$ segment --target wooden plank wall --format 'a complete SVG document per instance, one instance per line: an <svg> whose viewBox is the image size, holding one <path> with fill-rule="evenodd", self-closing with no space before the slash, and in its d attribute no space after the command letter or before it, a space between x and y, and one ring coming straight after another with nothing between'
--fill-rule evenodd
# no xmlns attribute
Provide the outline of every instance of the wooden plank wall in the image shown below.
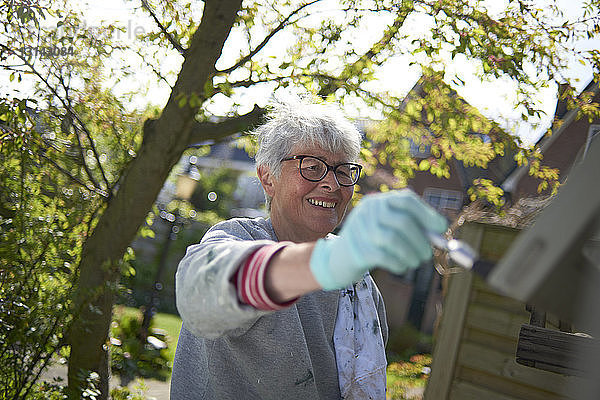
<svg viewBox="0 0 600 400"><path fill-rule="evenodd" d="M449 276L448 287L434 349L432 371L425 393L425 400L543 400L578 399L577 394L565 395L565 388L577 387L579 378L565 376L520 365L515 360L518 336L521 325L529 322L529 314L525 308L525 304L501 295L492 289L480 278L469 272L460 272ZM463 226L459 236L478 250L482 258L492 261L499 260L519 231L511 228L469 222Z"/></svg>

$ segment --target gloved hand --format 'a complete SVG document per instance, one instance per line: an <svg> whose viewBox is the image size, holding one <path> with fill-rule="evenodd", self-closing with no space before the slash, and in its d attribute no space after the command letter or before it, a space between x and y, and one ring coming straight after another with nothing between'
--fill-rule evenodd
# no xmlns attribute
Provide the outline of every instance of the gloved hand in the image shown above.
<svg viewBox="0 0 600 400"><path fill-rule="evenodd" d="M411 190L401 190L366 196L349 214L344 223L338 237L318 240L311 255L310 268L318 283L326 290L342 288L360 279L364 273L375 267L379 267L400 275L412 268L416 268L424 261L433 257L430 243L424 233L424 229L440 233L446 232L447 226L446 219L425 203Z"/></svg>

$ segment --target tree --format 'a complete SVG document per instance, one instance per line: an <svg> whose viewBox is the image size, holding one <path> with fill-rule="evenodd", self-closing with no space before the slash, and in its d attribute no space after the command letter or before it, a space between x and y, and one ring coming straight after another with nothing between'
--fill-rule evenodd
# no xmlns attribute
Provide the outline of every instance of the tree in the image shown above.
<svg viewBox="0 0 600 400"><path fill-rule="evenodd" d="M31 398L36 381L55 353L66 345L65 332L73 320L71 292L77 279L81 247L93 229L104 206L105 194L97 184L103 159L113 161L102 172L111 180L128 156L123 156L135 145L126 141L139 137L141 121L134 115L124 113L112 95L100 92L92 80L80 93L95 97L93 102L83 102L72 107L80 117L93 114L97 117L85 125L89 133L94 135L95 149L99 151L95 156L84 132L75 130L68 115L52 101L53 95L48 96L48 106L41 111L31 99L0 99L0 181L3 189L0 193L0 235L2 242L0 253L0 324L0 397L8 399ZM105 130L110 120L114 134L111 139L99 133ZM40 96L36 102L43 103L47 100Z"/></svg>
<svg viewBox="0 0 600 400"><path fill-rule="evenodd" d="M201 16L194 19L193 3L142 0L140 12L148 13L156 23L156 29L140 38L139 59L157 73L157 79L172 87L170 95L159 115L145 119L140 135L129 134L123 142L122 131L98 123L96 114L116 110L125 116L126 112L116 98L95 108L93 103L110 92L101 89L103 61L123 49L109 37L117 30L113 24L96 33L77 29L77 16L56 5L10 1L1 7L6 34L0 47L0 63L18 79L23 73L33 73L41 83L38 107L48 109L63 121L78 161L67 171L58 154L44 161L46 167L67 173L83 192L97 195L97 205L85 213L89 231L76 258L74 295L70 309L74 318L70 328L69 386L75 399L83 382L80 371L96 371L100 376L100 392L106 398L108 385L107 339L112 307L123 258L170 171L188 146L208 140L218 141L234 133L243 132L260 121L264 111L241 95L259 87L275 90L298 84L321 96L338 100L348 106L363 104L396 121L430 115L433 121L443 120L433 132L439 152L432 152L440 163L473 146L487 146L466 135L463 127L474 124L468 114L454 113L453 106L444 96L414 112L400 113L402 98L369 85L377 78L377 71L394 57L405 56L425 71L432 71L460 88L461 75L444 73L452 60L465 59L481 66L481 78L514 82L518 96L515 106L521 108L525 119L541 114L531 94L543 86L562 81L562 74L571 57L590 65L597 78L600 59L598 51L577 52L570 44L575 34L592 37L598 33L598 1L585 2L581 18L572 21L562 16L557 5L541 10L522 0L507 1L504 11L488 14L482 2L453 0L426 1L348 0L329 2L323 0L281 1L206 0L202 5ZM77 57L53 58L33 65L30 53L48 54L32 41L40 30L49 43L45 48L69 53L69 43L80 52ZM104 163L97 150L101 146L120 150L125 142L130 149L120 152L119 162ZM587 115L597 115L597 104L579 103L572 86L564 94ZM486 157L492 159L507 141L520 145L512 136L498 135ZM164 57L181 57L181 69L177 72L160 70ZM393 152L394 136L409 133L392 129L389 134L374 139L388 143L388 151ZM228 100L229 108L217 119L212 118L216 102ZM381 27L373 40L365 41L364 29L375 25ZM58 21L59 28L40 28L44 19ZM20 212L16 201L7 202L9 212ZM151 54L156 47L163 51L159 54ZM417 24L427 29L414 30Z"/></svg>

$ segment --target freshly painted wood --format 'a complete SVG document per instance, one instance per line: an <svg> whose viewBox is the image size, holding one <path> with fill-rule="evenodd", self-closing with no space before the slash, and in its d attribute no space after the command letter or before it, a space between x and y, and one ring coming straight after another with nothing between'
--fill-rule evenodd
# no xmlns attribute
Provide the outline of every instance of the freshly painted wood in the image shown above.
<svg viewBox="0 0 600 400"><path fill-rule="evenodd" d="M431 375L424 394L424 400L445 400L448 396L454 375L454 367L459 351L467 308L470 298L473 275L469 272L461 272L450 275L444 307L439 328L439 333L434 350ZM471 225L464 228L462 239L465 240L475 248L479 247L483 233L483 225Z"/></svg>
<svg viewBox="0 0 600 400"><path fill-rule="evenodd" d="M530 323L530 315L524 303L505 296L491 288L479 277L466 273L450 274L442 315L434 349L432 371L424 398L428 400L468 400L472 399L491 400L542 400L577 399L582 398L580 393L586 386L586 380L580 377L563 375L522 365L516 362L518 338L522 326ZM475 223L462 226L460 236L492 261L506 250L518 232L514 229ZM547 314L546 327L559 325L558 319L551 314Z"/></svg>
<svg viewBox="0 0 600 400"><path fill-rule="evenodd" d="M582 376L586 376L586 372L581 370L581 365L585 364L584 360L580 360L581 356L590 352L597 352L600 344L596 339L558 331L556 330L528 325L523 325L520 331L517 351L516 356L518 363L532 367L555 372L567 375Z"/></svg>
<svg viewBox="0 0 600 400"><path fill-rule="evenodd" d="M453 384L449 399L452 400L515 400L515 397L510 396L495 392L486 388L463 381L458 381Z"/></svg>
<svg viewBox="0 0 600 400"><path fill-rule="evenodd" d="M546 371L542 371L517 364L514 353L502 353L484 346L468 343L462 343L461 350L458 361L458 365L492 375L504 380L514 385L521 385L526 386L530 389L559 393L572 381L581 382L581 378L569 377ZM460 373L458 378L461 378Z"/></svg>
<svg viewBox="0 0 600 400"><path fill-rule="evenodd" d="M539 389L539 388L522 384L500 376L494 373L492 374L473 369L466 367L460 367L460 377L457 377L457 381L464 381L488 390L493 393L501 394L508 397L517 400L581 400L576 397L567 397L561 394ZM480 400L486 400L485 397Z"/></svg>
<svg viewBox="0 0 600 400"><path fill-rule="evenodd" d="M529 323L529 317L526 313L520 314L510 313L496 308L480 305L481 304L471 303L468 308L467 313L467 326L474 327L480 330L487 331L498 335L517 338L522 324Z"/></svg>

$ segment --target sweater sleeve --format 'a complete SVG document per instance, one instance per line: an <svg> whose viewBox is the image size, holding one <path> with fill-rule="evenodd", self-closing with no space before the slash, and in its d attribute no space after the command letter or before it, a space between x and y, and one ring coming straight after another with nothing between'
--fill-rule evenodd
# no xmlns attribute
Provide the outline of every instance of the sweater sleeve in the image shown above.
<svg viewBox="0 0 600 400"><path fill-rule="evenodd" d="M299 298L296 298L286 302L280 303L275 302L267 292L265 285L265 274L271 259L275 254L292 242L278 242L280 243L263 246L246 258L246 259L233 277L232 281L236 286L238 298L241 302L251 305L257 309L269 311L277 311L288 307L295 303Z"/></svg>
<svg viewBox="0 0 600 400"><path fill-rule="evenodd" d="M176 275L176 302L179 313L187 330L199 337L214 338L226 335L236 336L242 334L254 324L258 318L270 312L241 303L238 299L236 288L232 281L238 269L249 255L262 246L274 244L274 240L256 240L244 228L233 223L219 224L209 230L200 243L189 247L178 267Z"/></svg>

